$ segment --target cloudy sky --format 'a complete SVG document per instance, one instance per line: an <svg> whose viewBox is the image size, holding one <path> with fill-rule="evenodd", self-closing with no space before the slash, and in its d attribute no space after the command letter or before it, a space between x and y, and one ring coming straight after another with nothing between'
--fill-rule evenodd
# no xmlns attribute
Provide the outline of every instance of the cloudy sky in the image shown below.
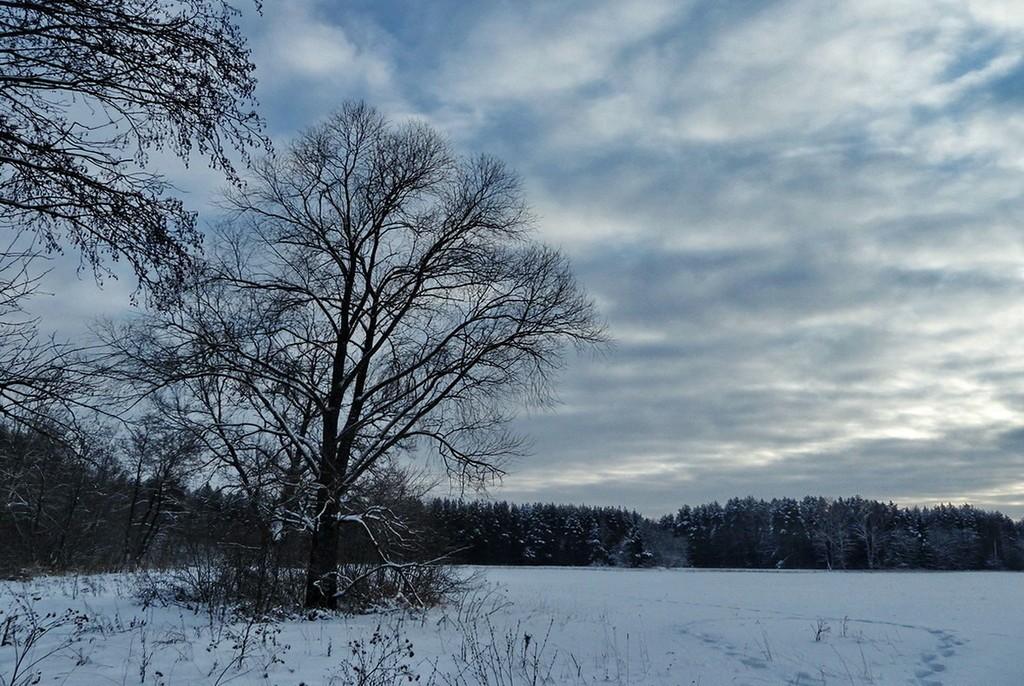
<svg viewBox="0 0 1024 686"><path fill-rule="evenodd" d="M1016 0L823 0L467 2L265 0L263 16L244 19L260 77L259 95L273 138L280 143L348 98L366 98L394 119L421 116L449 134L461 151L497 154L522 173L542 238L565 249L607 321L616 346L603 357L573 359L562 376L560 407L525 416L519 425L533 440L533 455L517 462L497 497L620 504L658 515L681 505L734 496L861 495L910 503L965 501L1024 515L1024 6ZM65 317L124 307L121 285L98 292L83 278ZM203 211L217 177L196 167L177 177L189 204Z"/></svg>

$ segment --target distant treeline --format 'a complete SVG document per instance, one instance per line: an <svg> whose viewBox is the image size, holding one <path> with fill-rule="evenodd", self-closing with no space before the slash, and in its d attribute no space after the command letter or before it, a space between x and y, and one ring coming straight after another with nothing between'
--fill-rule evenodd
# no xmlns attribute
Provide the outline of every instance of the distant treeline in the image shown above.
<svg viewBox="0 0 1024 686"><path fill-rule="evenodd" d="M455 556L459 561L477 564L524 564L723 567L734 568L869 569L1024 569L1024 522L1015 522L1001 513L980 510L968 505L910 508L858 498L818 498L761 500L750 497L684 508L655 522L623 509L547 504L518 505L501 502L435 500L426 509L433 529L451 546L462 548Z"/></svg>
<svg viewBox="0 0 1024 686"><path fill-rule="evenodd" d="M436 499L426 505L424 515L436 541L443 547L453 551L452 559L466 564L606 566L683 566L687 564L685 540L675 535L674 531L631 511L620 508L549 504L512 504L507 502L471 501Z"/></svg>
<svg viewBox="0 0 1024 686"><path fill-rule="evenodd" d="M767 501L750 497L692 507L684 506L677 514L662 518L658 524L688 541L689 561L696 567L867 569L895 569L904 568L955 570L978 569L1024 569L1024 521L1016 522L1001 513L980 510L968 505L903 508L891 503L884 503L856 497L833 499L810 497L799 500L786 498Z"/></svg>
<svg viewBox="0 0 1024 686"><path fill-rule="evenodd" d="M452 561L471 564L544 565L682 566L746 568L914 569L1024 569L1024 522L966 505L910 508L858 498L742 499L683 508L656 521L622 508L418 498L405 488L402 473L395 473L364 493L365 505L381 508L395 519L381 524L381 535L399 531L395 554L426 560L445 555ZM276 527L268 516L281 515L231 488L200 483L182 465L182 447L170 433L137 434L129 441L110 440L98 431L73 447L30 432L11 431L0 422L0 574L27 570L93 570L179 564L202 549L237 551L271 548L282 564L300 564L309 542L309 529ZM362 526L350 522L342 531L343 558L348 561L375 561Z"/></svg>

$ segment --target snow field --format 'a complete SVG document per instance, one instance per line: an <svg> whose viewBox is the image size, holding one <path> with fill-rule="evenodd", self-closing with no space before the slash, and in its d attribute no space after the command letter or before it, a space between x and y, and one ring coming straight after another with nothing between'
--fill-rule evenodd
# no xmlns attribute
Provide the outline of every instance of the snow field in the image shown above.
<svg viewBox="0 0 1024 686"><path fill-rule="evenodd" d="M883 684L1013 686L1024 683L1024 575L992 572L935 573L909 572L846 573L517 567L464 569L479 576L475 589L459 602L425 612L284 621L266 624L225 623L180 607L142 607L133 597L133 579L127 575L46 578L0 584L0 635L8 618L32 608L43 626L49 621L57 626L40 636L19 667L23 675L41 674L38 684L388 684L410 675L435 686L550 684L724 685L729 684ZM9 644L0 648L0 685L9 685L19 650Z"/></svg>

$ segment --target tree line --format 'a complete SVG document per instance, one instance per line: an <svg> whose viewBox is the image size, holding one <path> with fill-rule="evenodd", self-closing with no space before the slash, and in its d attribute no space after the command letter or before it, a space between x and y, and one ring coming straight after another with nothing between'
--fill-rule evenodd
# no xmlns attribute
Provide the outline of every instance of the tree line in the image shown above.
<svg viewBox="0 0 1024 686"><path fill-rule="evenodd" d="M17 424L0 424L0 540L0 573L9 576L21 573L118 570L180 565L204 550L265 552L268 547L262 505L228 481L207 481L202 470L203 453L199 445L184 439L161 416L144 416L129 434L119 434L105 426L80 427L79 441L73 445ZM387 513L366 527L355 521L343 522L339 563L376 563L380 549L396 559L436 559L464 564L665 566L686 564L685 541L650 519L622 508L548 504L525 504L427 497L421 484L406 471L396 468L377 471L358 493L364 511ZM278 566L303 567L312 532L295 529L282 531L272 546Z"/></svg>
<svg viewBox="0 0 1024 686"><path fill-rule="evenodd" d="M801 500L782 498L768 501L751 497L730 499L723 505L715 502L694 507L686 506L659 521L660 526L687 540L690 562L696 567L848 569L1024 569L1024 520L1015 522L1002 513L977 509L970 505L944 505L908 508L858 497L831 499L807 496Z"/></svg>
<svg viewBox="0 0 1024 686"><path fill-rule="evenodd" d="M861 498L781 498L768 501L749 497L682 508L657 520L623 508L557 504L435 498L407 472L394 466L377 471L359 492L363 511L388 513L377 522L342 522L340 562L375 563L381 546L391 555L480 565L665 566L810 569L1024 569L1024 522L967 505L910 508ZM81 426L73 444L11 422L0 425L0 572L128 569L179 564L199 550L264 551L267 543L261 504L227 481L206 480L201 446L186 439L157 414L143 416L126 435L101 425ZM309 543L310 531L281 531L273 547L278 565L302 568Z"/></svg>
<svg viewBox="0 0 1024 686"><path fill-rule="evenodd" d="M1016 522L1000 512L982 510L969 505L940 505L932 507L908 507L856 497L833 499L809 496L802 499L781 498L768 501L749 497L680 508L678 512L655 520L621 508L550 504L516 504L504 502L433 500L426 507L438 538L448 543L456 560L470 564L550 565L689 566L709 568L794 569L845 569L1024 570L1024 519Z"/></svg>
<svg viewBox="0 0 1024 686"><path fill-rule="evenodd" d="M648 566L681 566L686 564L686 543L672 531L634 511L613 507L596 507L547 503L517 504L501 501L464 501L448 499L434 499L425 504L425 519L436 533L435 540L451 551L453 559L467 564L603 566L643 567Z"/></svg>
<svg viewBox="0 0 1024 686"><path fill-rule="evenodd" d="M186 445L148 422L128 436L119 436L107 427L95 426L79 434L79 440L73 443L15 424L0 425L0 559L0 574L11 576L40 572L103 571L169 565L182 558L183 549L202 545L224 547L258 545L251 504L238 495L206 485L195 487L187 465L197 454L194 446Z"/></svg>

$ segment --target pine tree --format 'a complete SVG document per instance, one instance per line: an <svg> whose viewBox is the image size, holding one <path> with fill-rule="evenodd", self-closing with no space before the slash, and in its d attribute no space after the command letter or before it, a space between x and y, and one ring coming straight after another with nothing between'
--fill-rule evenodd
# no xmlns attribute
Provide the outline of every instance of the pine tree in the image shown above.
<svg viewBox="0 0 1024 686"><path fill-rule="evenodd" d="M621 543L618 557L621 565L634 568L650 566L653 562L654 554L647 548L646 541L641 525L637 521L628 531Z"/></svg>

